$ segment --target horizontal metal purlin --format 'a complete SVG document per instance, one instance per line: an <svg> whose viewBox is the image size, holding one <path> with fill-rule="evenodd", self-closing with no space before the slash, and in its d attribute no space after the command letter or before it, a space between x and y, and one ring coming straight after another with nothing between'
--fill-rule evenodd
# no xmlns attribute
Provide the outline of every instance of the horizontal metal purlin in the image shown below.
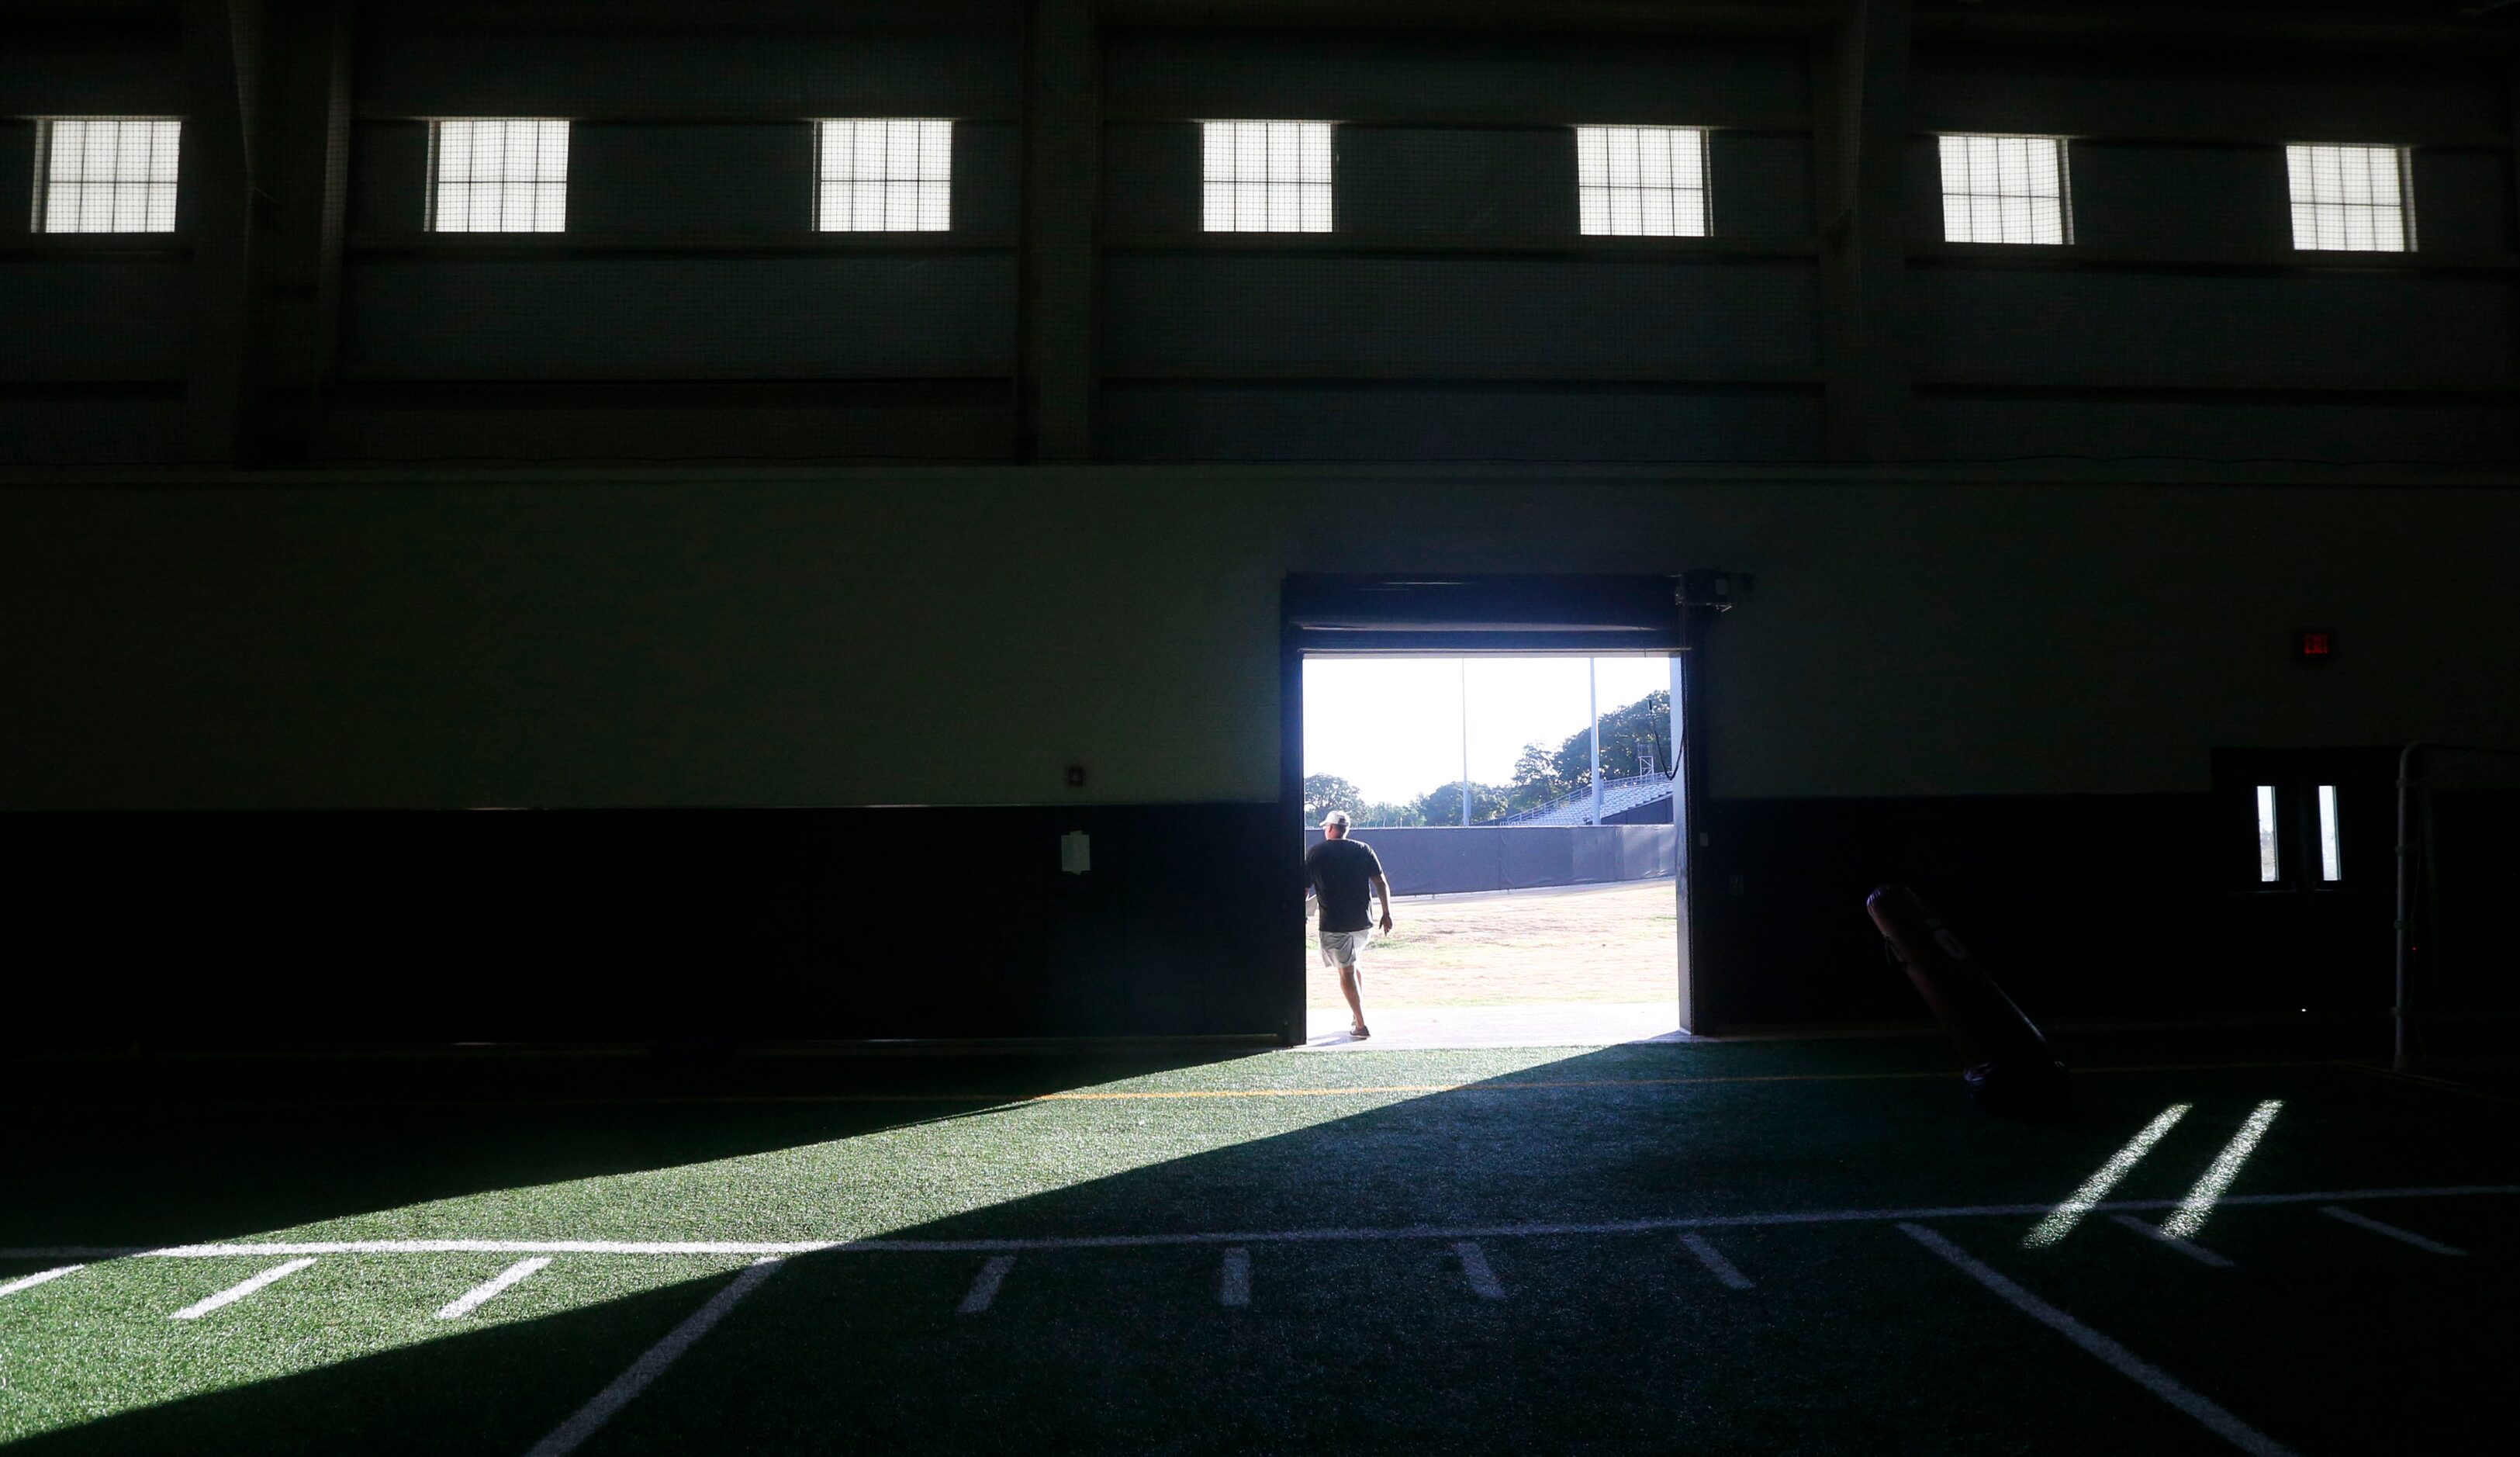
<svg viewBox="0 0 2520 1457"><path fill-rule="evenodd" d="M1290 576L1285 580L1282 597L1283 621L1309 636L1325 634L1352 641L1360 633L1396 632L1487 638L1513 635L1578 633L1642 648L1649 635L1668 634L1676 646L1678 618L1674 577L1657 575L1549 576L1443 573Z"/></svg>
<svg viewBox="0 0 2520 1457"><path fill-rule="evenodd" d="M354 235L345 245L353 254L403 253L456 258L487 255L532 257L631 253L693 256L734 253L788 254L880 254L995 251L1012 252L1017 244L1006 235L897 232L695 233L634 234L498 232L467 233L412 231Z"/></svg>

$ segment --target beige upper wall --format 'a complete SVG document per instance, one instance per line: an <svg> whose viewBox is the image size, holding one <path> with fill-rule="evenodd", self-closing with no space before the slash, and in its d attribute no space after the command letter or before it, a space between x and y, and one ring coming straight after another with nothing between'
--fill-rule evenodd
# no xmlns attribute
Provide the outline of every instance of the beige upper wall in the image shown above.
<svg viewBox="0 0 2520 1457"><path fill-rule="evenodd" d="M2201 790L2212 746L2510 740L2520 669L2520 600L2507 575L2520 493L2487 485L2002 482L1871 477L1090 468L506 478L333 477L0 488L1 804L10 808L944 803L1266 799L1277 793L1278 583L1286 571L1407 569L1641 572L1712 565L1755 574L1755 595L1714 628L1708 681L1715 791L1721 797ZM2337 629L2340 660L2318 672L2288 660L2286 632L2304 624ZM1067 762L1090 766L1082 796L1061 787Z"/></svg>

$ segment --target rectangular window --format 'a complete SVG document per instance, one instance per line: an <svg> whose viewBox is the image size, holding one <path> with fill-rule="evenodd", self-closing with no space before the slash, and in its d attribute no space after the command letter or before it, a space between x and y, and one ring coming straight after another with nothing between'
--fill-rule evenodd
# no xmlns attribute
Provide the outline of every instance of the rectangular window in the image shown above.
<svg viewBox="0 0 2520 1457"><path fill-rule="evenodd" d="M35 231L47 233L170 232L174 230L181 128L179 117L52 117L37 121L37 188L33 223Z"/></svg>
<svg viewBox="0 0 2520 1457"><path fill-rule="evenodd" d="M1324 121L1236 120L1203 122L1203 228L1210 232L1329 232L1332 224L1332 124Z"/></svg>
<svg viewBox="0 0 2520 1457"><path fill-rule="evenodd" d="M2041 245L2064 245L2071 240L2065 143L2062 138L2015 135L1946 135L1939 138L1945 239L1951 242Z"/></svg>
<svg viewBox="0 0 2520 1457"><path fill-rule="evenodd" d="M564 230L570 122L553 118L465 118L436 120L431 124L432 175L428 228L440 232L559 232Z"/></svg>
<svg viewBox="0 0 2520 1457"><path fill-rule="evenodd" d="M1706 132L1699 128L1657 126L1577 126L1580 232L1586 235L1700 237L1708 235Z"/></svg>
<svg viewBox="0 0 2520 1457"><path fill-rule="evenodd" d="M2322 785L2318 787L2318 803L2322 882L2334 883L2341 880L2341 852L2338 827L2337 791L2334 785Z"/></svg>
<svg viewBox="0 0 2520 1457"><path fill-rule="evenodd" d="M2407 170L2403 149L2383 146L2293 145L2287 147L2294 246L2299 250L2410 250L2412 234L2406 189Z"/></svg>
<svg viewBox="0 0 2520 1457"><path fill-rule="evenodd" d="M848 118L818 121L816 225L820 231L949 231L952 120L936 118Z"/></svg>
<svg viewBox="0 0 2520 1457"><path fill-rule="evenodd" d="M2255 789L2260 883L2271 884L2280 881L2280 872L2275 810L2275 791L2272 785L2259 785Z"/></svg>

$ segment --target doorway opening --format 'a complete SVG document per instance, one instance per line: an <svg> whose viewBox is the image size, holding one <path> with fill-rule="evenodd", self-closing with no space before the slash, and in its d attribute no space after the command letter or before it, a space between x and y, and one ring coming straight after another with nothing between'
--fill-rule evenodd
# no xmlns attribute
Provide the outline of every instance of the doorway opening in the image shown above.
<svg viewBox="0 0 2520 1457"><path fill-rule="evenodd" d="M1381 865L1393 901L1387 933L1375 905L1354 974L1369 1038L1357 1038L1335 954L1321 951L1328 898L1316 901L1305 927L1307 1023L1313 1047L1588 1044L1682 1037L1680 968L1683 788L1675 700L1681 661L1674 652L1427 654L1423 652L1307 652L1301 660L1303 821L1306 852L1323 843L1333 811L1349 817L1342 838L1367 845Z"/></svg>

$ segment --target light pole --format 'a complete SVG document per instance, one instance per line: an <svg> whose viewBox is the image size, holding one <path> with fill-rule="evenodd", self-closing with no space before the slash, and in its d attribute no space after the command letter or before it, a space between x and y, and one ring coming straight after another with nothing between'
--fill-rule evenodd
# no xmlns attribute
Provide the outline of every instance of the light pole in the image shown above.
<svg viewBox="0 0 2520 1457"><path fill-rule="evenodd" d="M1588 658L1588 689L1591 716L1590 753L1591 806L1590 823L1598 827L1601 822L1602 795L1598 698L1598 660Z"/></svg>
<svg viewBox="0 0 2520 1457"><path fill-rule="evenodd" d="M1459 660L1460 681L1462 761L1461 784L1461 822L1463 829L1470 826L1470 791L1466 701L1466 659Z"/></svg>

